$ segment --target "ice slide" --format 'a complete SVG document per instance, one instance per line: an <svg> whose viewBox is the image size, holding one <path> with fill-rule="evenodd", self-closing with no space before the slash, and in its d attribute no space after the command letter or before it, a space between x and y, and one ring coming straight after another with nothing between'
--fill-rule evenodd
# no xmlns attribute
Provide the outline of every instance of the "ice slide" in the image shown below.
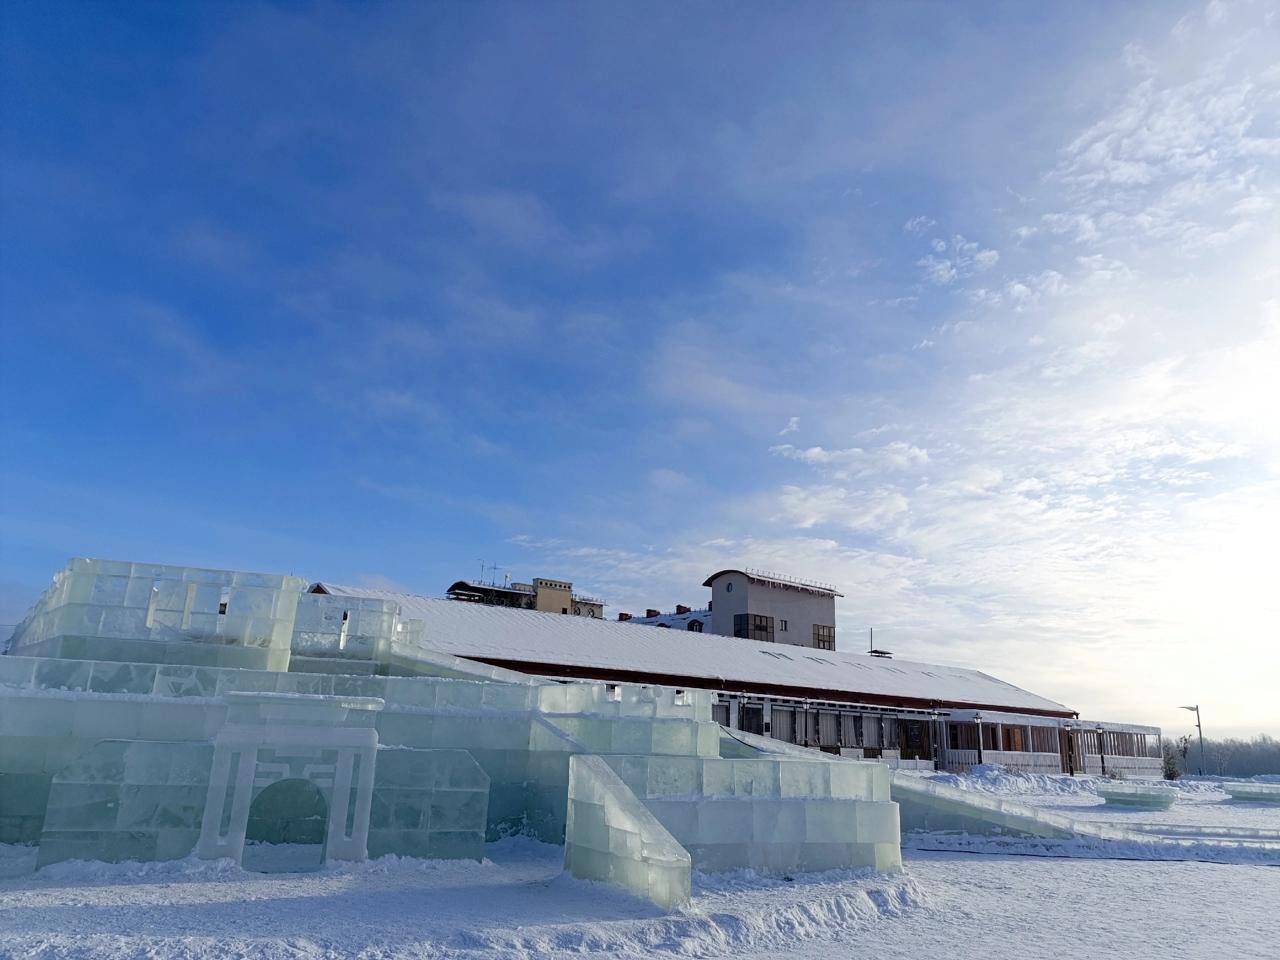
<svg viewBox="0 0 1280 960"><path fill-rule="evenodd" d="M1191 860L1221 862L1256 862L1280 865L1280 840L1254 836L1249 838L1156 836L1152 832L1079 819L1018 802L942 784L907 772L891 771L891 799L898 804L903 849L955 850L964 852L1158 860ZM756 752L812 757L816 754L834 763L875 762L851 760L737 730L722 729L721 756L744 755Z"/></svg>

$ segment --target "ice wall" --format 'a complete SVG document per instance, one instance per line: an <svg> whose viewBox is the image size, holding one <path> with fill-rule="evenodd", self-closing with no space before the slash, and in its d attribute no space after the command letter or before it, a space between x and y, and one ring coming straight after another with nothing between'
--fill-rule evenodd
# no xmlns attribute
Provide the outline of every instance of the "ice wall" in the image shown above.
<svg viewBox="0 0 1280 960"><path fill-rule="evenodd" d="M618 752L656 751L678 755L715 755L719 728L701 718L710 716L710 694L631 685L536 683L520 674L516 683L430 677L359 676L263 671L180 665L76 661L0 656L0 696L60 695L63 702L0 711L0 735L13 726L0 757L0 775L50 776L72 759L93 735L148 739L209 738L222 726L228 693L251 691L384 699L388 707L376 719L380 743L423 749L466 749L491 779L487 832L488 839L523 832L551 842L563 842L569 755L606 749ZM489 669L441 655L440 670ZM104 706L70 702L84 691ZM151 695L158 700L147 704L137 695Z"/></svg>
<svg viewBox="0 0 1280 960"><path fill-rule="evenodd" d="M644 805L689 852L698 870L721 871L750 868L762 873L779 874L868 867L884 871L901 869L898 807L889 798L889 771L882 764L782 758L738 759L644 756L607 756L603 758Z"/></svg>
<svg viewBox="0 0 1280 960"><path fill-rule="evenodd" d="M70 560L17 628L9 644L9 653L73 659L184 663L287 670L296 606L306 581L297 577L78 558Z"/></svg>
<svg viewBox="0 0 1280 960"><path fill-rule="evenodd" d="M39 846L38 865L70 859L151 861L180 858L192 852L199 838L213 748L210 744L191 742L154 742L102 740L53 777Z"/></svg>
<svg viewBox="0 0 1280 960"><path fill-rule="evenodd" d="M305 593L299 598L291 644L293 654L306 657L338 657L356 660L386 661L399 623L399 605L392 600Z"/></svg>
<svg viewBox="0 0 1280 960"><path fill-rule="evenodd" d="M1180 792L1176 789L1157 785L1114 783L1100 783L1097 787L1097 793L1107 804L1114 805L1167 809L1179 798Z"/></svg>
<svg viewBox="0 0 1280 960"><path fill-rule="evenodd" d="M892 797L899 804L903 832L952 833L978 835L1000 835L1062 839L1081 837L1108 840L1134 840L1133 832L1101 823L1079 820L1016 802L961 789L902 773L894 773L892 777Z"/></svg>
<svg viewBox="0 0 1280 960"><path fill-rule="evenodd" d="M369 857L377 857L389 853L426 858L483 859L490 779L466 750L422 750L382 747L377 753L368 844Z"/></svg>
<svg viewBox="0 0 1280 960"><path fill-rule="evenodd" d="M1259 802L1280 804L1280 784L1273 784L1249 781L1223 782L1222 787L1234 801Z"/></svg>
<svg viewBox="0 0 1280 960"><path fill-rule="evenodd" d="M605 761L599 756L575 755L569 763L568 803L565 843L565 867L573 876L611 883L668 909L689 901L691 890L691 856L634 795Z"/></svg>

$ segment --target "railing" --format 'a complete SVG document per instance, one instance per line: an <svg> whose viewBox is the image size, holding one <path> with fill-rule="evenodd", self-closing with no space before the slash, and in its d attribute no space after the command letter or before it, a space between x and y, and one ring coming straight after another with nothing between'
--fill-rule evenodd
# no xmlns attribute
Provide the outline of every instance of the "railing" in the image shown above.
<svg viewBox="0 0 1280 960"><path fill-rule="evenodd" d="M1118 773L1124 776L1149 777L1160 777L1163 773L1163 759L1156 757L1142 757L1105 755L1105 768L1107 773ZM1096 754L1086 754L1084 772L1093 775L1101 775L1103 771L1102 758Z"/></svg>
<svg viewBox="0 0 1280 960"><path fill-rule="evenodd" d="M978 750L948 749L943 751L943 764L944 769L955 772L963 772L972 766L978 763Z"/></svg>
<svg viewBox="0 0 1280 960"><path fill-rule="evenodd" d="M833 593L837 592L835 585L823 582L799 578L754 568L746 567L743 572L754 578L769 580L783 584L820 590Z"/></svg>
<svg viewBox="0 0 1280 960"><path fill-rule="evenodd" d="M1052 774L1062 773L1061 761L1058 753L1046 753L1023 751L1004 751L983 749L982 754L982 762L986 764L1001 764L1009 769L1035 773ZM979 763L978 750L962 750L948 749L943 752L942 766L951 772L962 772Z"/></svg>

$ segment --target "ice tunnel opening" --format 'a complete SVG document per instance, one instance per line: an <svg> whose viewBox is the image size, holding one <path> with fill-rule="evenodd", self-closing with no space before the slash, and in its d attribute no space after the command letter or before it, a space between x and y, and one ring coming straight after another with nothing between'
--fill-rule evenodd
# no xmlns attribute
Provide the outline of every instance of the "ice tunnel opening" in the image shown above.
<svg viewBox="0 0 1280 960"><path fill-rule="evenodd" d="M325 860L325 841L328 823L328 806L320 789L308 779L292 778L275 782L263 789L250 805L242 864L245 869L261 872L303 872L319 869Z"/></svg>

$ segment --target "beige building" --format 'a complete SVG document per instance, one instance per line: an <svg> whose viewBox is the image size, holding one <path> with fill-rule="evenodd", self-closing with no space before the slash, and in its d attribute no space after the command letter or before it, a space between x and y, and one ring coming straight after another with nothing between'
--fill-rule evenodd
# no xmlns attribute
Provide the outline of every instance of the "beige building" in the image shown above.
<svg viewBox="0 0 1280 960"><path fill-rule="evenodd" d="M712 601L700 610L678 605L673 615L650 608L642 618L623 613L617 619L631 623L828 650L835 650L835 598L843 595L830 585L747 568L721 570L709 577L702 585L712 589Z"/></svg>
<svg viewBox="0 0 1280 960"><path fill-rule="evenodd" d="M535 577L531 583L492 583L465 581L457 581L448 588L447 596L454 600L600 619L604 617L604 600L575 594L570 581Z"/></svg>

